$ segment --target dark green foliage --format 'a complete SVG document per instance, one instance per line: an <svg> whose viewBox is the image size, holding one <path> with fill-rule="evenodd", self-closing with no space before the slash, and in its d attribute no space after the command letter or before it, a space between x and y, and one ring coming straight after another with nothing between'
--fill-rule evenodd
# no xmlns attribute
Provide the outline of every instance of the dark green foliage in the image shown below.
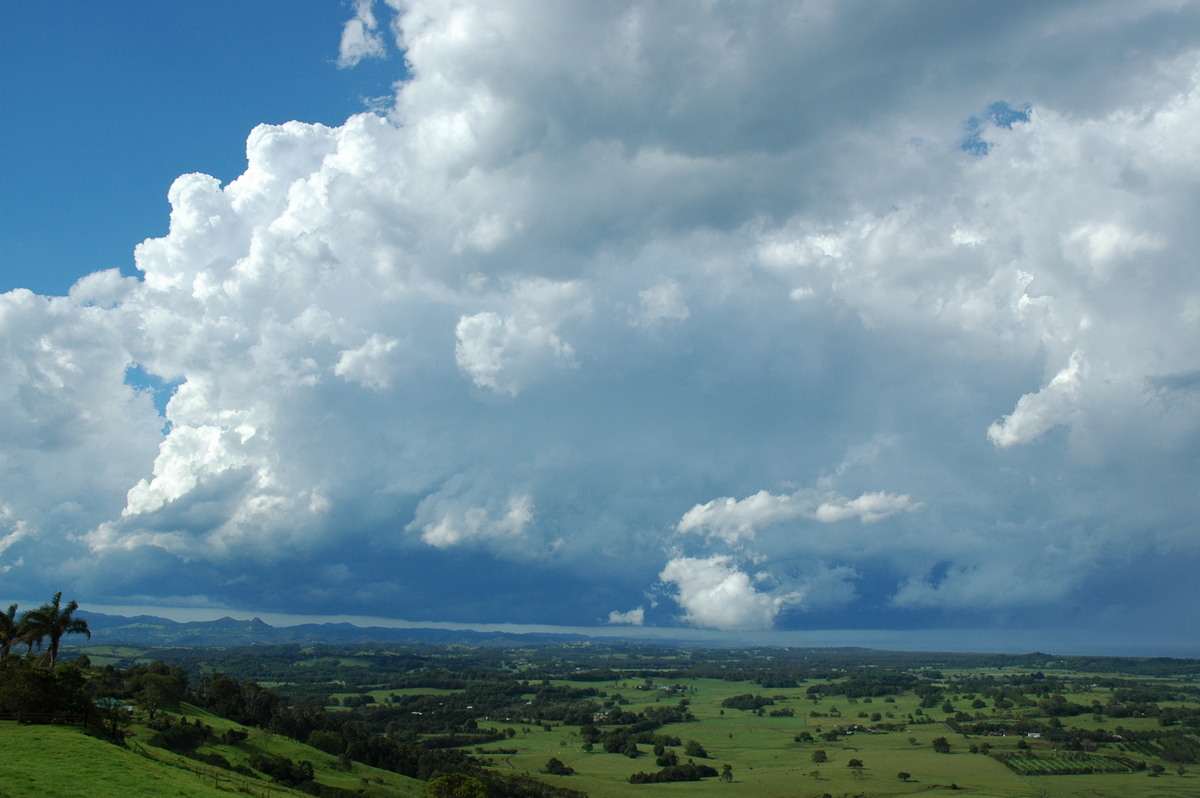
<svg viewBox="0 0 1200 798"><path fill-rule="evenodd" d="M345 742L342 736L335 732L318 729L314 729L308 736L307 744L324 752L333 755L337 755L343 753L345 749Z"/></svg>
<svg viewBox="0 0 1200 798"><path fill-rule="evenodd" d="M636 784L691 781L697 781L703 778L719 776L717 770L707 765L699 765L688 763L664 768L656 774L641 772L629 776L629 783Z"/></svg>
<svg viewBox="0 0 1200 798"><path fill-rule="evenodd" d="M197 747L215 738L212 728L202 724L198 721L194 724L184 721L177 723L166 725L148 740L149 744L179 752L194 751Z"/></svg>
<svg viewBox="0 0 1200 798"><path fill-rule="evenodd" d="M541 772L552 775L565 776L572 775L575 771L557 758L551 757Z"/></svg>
<svg viewBox="0 0 1200 798"><path fill-rule="evenodd" d="M216 714L247 726L268 728L276 711L284 707L284 702L276 693L251 681L239 682L216 672L201 679L195 690L194 698L198 704Z"/></svg>
<svg viewBox="0 0 1200 798"><path fill-rule="evenodd" d="M743 710L756 711L764 707L775 703L773 699L762 696L747 693L742 695L734 696L725 699L720 703L723 707Z"/></svg>
<svg viewBox="0 0 1200 798"><path fill-rule="evenodd" d="M12 646L21 640L21 630L17 614L18 604L13 602L5 612L0 612L0 661L8 656Z"/></svg>
<svg viewBox="0 0 1200 798"><path fill-rule="evenodd" d="M248 738L249 734L246 730L230 728L223 732L220 739L223 744L232 745L238 745L245 742Z"/></svg>
<svg viewBox="0 0 1200 798"><path fill-rule="evenodd" d="M708 758L708 753L704 747L697 741L693 740L688 740L685 746L684 751L686 756L697 758Z"/></svg>
<svg viewBox="0 0 1200 798"><path fill-rule="evenodd" d="M483 783L473 777L457 773L438 777L427 782L422 792L422 798L486 798L486 793Z"/></svg>
<svg viewBox="0 0 1200 798"><path fill-rule="evenodd" d="M251 755L249 762L251 767L271 777L275 782L288 786L296 786L312 780L314 776L314 771L312 763L306 760L296 762L286 757L267 754L256 753Z"/></svg>
<svg viewBox="0 0 1200 798"><path fill-rule="evenodd" d="M49 722L54 715L85 713L91 711L92 705L86 693L86 682L83 670L74 663L66 663L53 668L40 666L31 661L11 658L0 662L0 712L11 713L42 722Z"/></svg>
<svg viewBox="0 0 1200 798"><path fill-rule="evenodd" d="M1200 745L1195 739L1181 735L1174 735L1160 738L1158 742L1162 750L1162 758L1170 762L1192 764L1200 763Z"/></svg>
<svg viewBox="0 0 1200 798"><path fill-rule="evenodd" d="M216 753L191 753L188 757L208 765L217 767L228 770L232 769L231 763L224 757Z"/></svg>
<svg viewBox="0 0 1200 798"><path fill-rule="evenodd" d="M159 709L176 710L188 694L188 676L182 668L169 667L160 661L150 666L132 669L127 687L140 707L147 711L152 720Z"/></svg>
<svg viewBox="0 0 1200 798"><path fill-rule="evenodd" d="M29 644L30 649L48 639L46 657L49 667L55 667L62 637L68 634L83 634L90 639L91 633L85 620L75 617L79 605L74 599L64 606L61 602L62 592L58 591L53 597L51 601L22 615L18 625L20 638Z"/></svg>

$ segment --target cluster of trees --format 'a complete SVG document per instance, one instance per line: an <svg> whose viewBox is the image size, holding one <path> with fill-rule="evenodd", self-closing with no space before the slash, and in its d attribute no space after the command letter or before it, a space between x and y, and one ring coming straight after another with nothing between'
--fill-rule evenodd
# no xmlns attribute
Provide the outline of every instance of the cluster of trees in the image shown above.
<svg viewBox="0 0 1200 798"><path fill-rule="evenodd" d="M85 620L75 617L79 605L73 600L63 607L61 602L62 592L58 591L50 602L18 615L18 604L13 603L6 612L0 613L0 659L7 658L14 646L24 645L28 646L27 656L31 657L35 648L39 650L47 642L43 663L53 668L57 661L61 639L68 634L84 634L90 639L91 633Z"/></svg>
<svg viewBox="0 0 1200 798"><path fill-rule="evenodd" d="M83 667L77 664L58 664L58 657L62 638L68 634L91 635L85 621L74 616L79 607L74 600L63 605L60 591L48 602L34 609L18 614L18 605L14 603L0 615L0 713L14 714L23 718L81 715L86 719L91 713L98 721L101 713L96 712L88 690L89 686ZM13 650L19 646L28 647L23 657Z"/></svg>
<svg viewBox="0 0 1200 798"><path fill-rule="evenodd" d="M189 699L199 706L244 725L256 727L308 743L324 751L355 761L425 781L438 781L442 776L457 775L463 778L439 782L438 789L451 789L448 785L471 782L482 785L488 798L531 796L546 798L574 798L583 794L565 788L543 784L527 777L490 771L476 758L462 750L435 747L417 739L412 733L390 736L378 732L369 721L371 714L380 710L365 705L351 712L331 712L321 707L301 704L293 706L272 690L250 680L235 680L218 672L200 678ZM275 763L291 780L303 775L305 762L289 766L285 763Z"/></svg>
<svg viewBox="0 0 1200 798"><path fill-rule="evenodd" d="M773 699L759 695L750 694L748 693L727 698L721 701L721 707L743 710L746 711L756 711L775 703Z"/></svg>
<svg viewBox="0 0 1200 798"><path fill-rule="evenodd" d="M639 772L632 774L628 780L633 784L674 782L689 781L697 781L703 778L719 776L718 771L710 766L702 764L698 765L690 761L685 764L668 766L655 773Z"/></svg>

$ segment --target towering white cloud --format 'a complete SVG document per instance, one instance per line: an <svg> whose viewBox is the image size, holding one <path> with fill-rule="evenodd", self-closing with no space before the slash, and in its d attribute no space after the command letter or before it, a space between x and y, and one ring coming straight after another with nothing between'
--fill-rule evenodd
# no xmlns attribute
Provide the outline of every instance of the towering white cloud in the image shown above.
<svg viewBox="0 0 1200 798"><path fill-rule="evenodd" d="M715 556L708 558L676 558L669 561L659 577L676 588L675 599L684 611L684 620L696 625L725 630L754 630L770 628L785 605L797 596L791 595L774 596L755 587L750 575L738 569L727 556Z"/></svg>
<svg viewBox="0 0 1200 798"><path fill-rule="evenodd" d="M248 136L246 172L228 184L194 173L174 181L169 233L137 247L138 280L103 271L82 278L66 299L15 291L0 296L0 409L9 421L0 440L0 568L30 591L71 579L99 596L148 591L174 577L173 592L247 604L272 601L263 563L305 573L292 603L358 612L590 622L604 606L612 623L687 623L732 630L804 623L815 607L836 608L844 621L869 623L873 613L1025 606L1039 592L1078 608L1107 602L1126 562L1197 565L1195 457L1200 448L1200 295L1195 186L1200 175L1200 8L1195 4L1003 4L948 16L906 3L760 4L697 8L655 3L430 2L355 3L341 39L341 65L389 54L405 79L385 112L360 114L335 127L297 122L259 126ZM568 583L578 603L557 599Z"/></svg>

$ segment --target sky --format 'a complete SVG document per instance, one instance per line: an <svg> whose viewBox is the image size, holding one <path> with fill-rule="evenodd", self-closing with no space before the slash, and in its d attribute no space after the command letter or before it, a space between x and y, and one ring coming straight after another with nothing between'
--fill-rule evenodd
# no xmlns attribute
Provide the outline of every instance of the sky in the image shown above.
<svg viewBox="0 0 1200 798"><path fill-rule="evenodd" d="M723 639L933 642L978 650L1046 649L1059 640L1079 651L1200 656L1200 136L1200 3L1014 2L557 3L528 0L288 3L202 2L6 6L0 23L0 202L0 599L39 601L59 590L83 605L396 619L419 623L558 626L652 635L675 630Z"/></svg>

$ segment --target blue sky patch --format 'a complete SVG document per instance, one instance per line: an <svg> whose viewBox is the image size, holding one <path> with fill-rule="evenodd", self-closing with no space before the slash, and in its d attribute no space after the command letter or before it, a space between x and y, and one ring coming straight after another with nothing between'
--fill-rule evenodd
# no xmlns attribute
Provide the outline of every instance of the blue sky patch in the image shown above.
<svg viewBox="0 0 1200 798"><path fill-rule="evenodd" d="M168 381L146 371L141 365L135 363L126 368L124 383L142 392L149 393L160 416L165 417L166 406L175 391L183 380Z"/></svg>
<svg viewBox="0 0 1200 798"><path fill-rule="evenodd" d="M984 133L989 123L997 128L1010 129L1017 123L1027 123L1030 119L1031 105L1027 103L1018 109L1003 100L990 104L984 117L972 116L965 124L966 134L959 144L961 150L975 156L985 156L993 144L984 139Z"/></svg>

